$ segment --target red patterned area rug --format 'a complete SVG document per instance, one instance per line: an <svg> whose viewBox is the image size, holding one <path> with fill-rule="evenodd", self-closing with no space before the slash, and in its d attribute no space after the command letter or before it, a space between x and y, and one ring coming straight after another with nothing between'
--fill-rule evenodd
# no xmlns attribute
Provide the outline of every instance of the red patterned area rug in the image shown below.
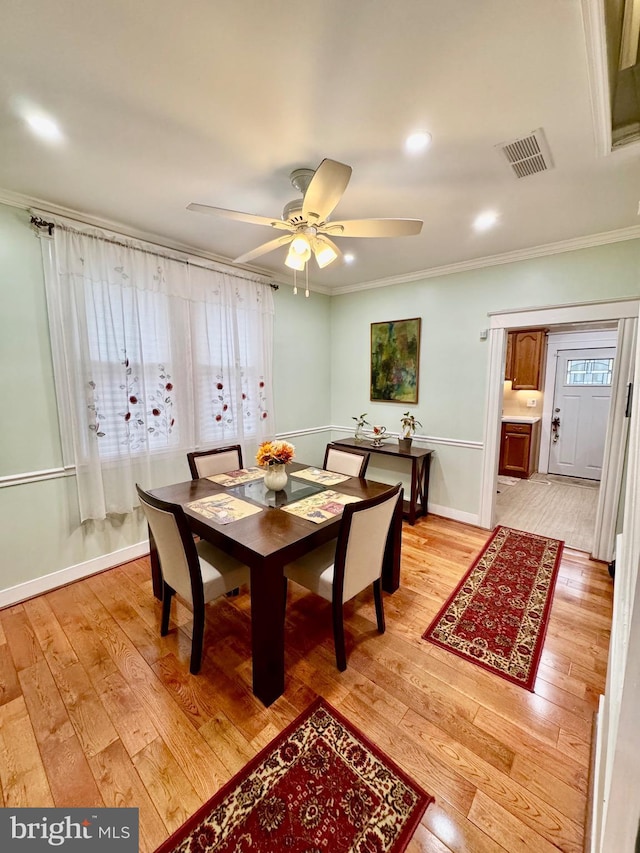
<svg viewBox="0 0 640 853"><path fill-rule="evenodd" d="M369 853L400 853L405 850L425 810L434 798L424 792L396 765L324 700L318 699L250 762L155 852L206 853Z"/></svg>
<svg viewBox="0 0 640 853"><path fill-rule="evenodd" d="M552 599L563 548L562 541L504 527L498 526L460 583L424 634L423 638L531 691L534 685L550 612Z"/></svg>

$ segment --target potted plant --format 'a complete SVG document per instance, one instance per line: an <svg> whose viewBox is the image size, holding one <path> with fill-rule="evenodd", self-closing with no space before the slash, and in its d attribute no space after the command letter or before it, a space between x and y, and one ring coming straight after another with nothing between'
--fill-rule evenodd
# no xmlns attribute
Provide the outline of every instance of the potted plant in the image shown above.
<svg viewBox="0 0 640 853"><path fill-rule="evenodd" d="M356 421L356 429L354 439L358 442L363 440L363 428L365 425L369 425L369 423L366 419L366 412L357 417L352 415L352 419Z"/></svg>
<svg viewBox="0 0 640 853"><path fill-rule="evenodd" d="M423 426L408 410L401 418L401 434L399 438L399 449L404 452L411 450L412 437L416 430L416 426Z"/></svg>

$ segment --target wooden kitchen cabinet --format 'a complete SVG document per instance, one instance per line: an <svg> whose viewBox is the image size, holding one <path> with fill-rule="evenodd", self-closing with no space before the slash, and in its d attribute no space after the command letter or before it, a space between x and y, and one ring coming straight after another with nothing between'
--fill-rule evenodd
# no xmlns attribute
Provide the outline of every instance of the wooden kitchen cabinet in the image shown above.
<svg viewBox="0 0 640 853"><path fill-rule="evenodd" d="M533 330L522 330L508 333L505 369L505 379L512 380L512 390L542 390L544 357L546 348L546 333L544 329L537 329Z"/></svg>
<svg viewBox="0 0 640 853"><path fill-rule="evenodd" d="M505 369L504 380L513 380L513 341L514 333L507 333L507 343L505 365Z"/></svg>
<svg viewBox="0 0 640 853"><path fill-rule="evenodd" d="M539 448L540 428L540 422L531 423L502 422L499 474L524 478L528 478L536 471Z"/></svg>

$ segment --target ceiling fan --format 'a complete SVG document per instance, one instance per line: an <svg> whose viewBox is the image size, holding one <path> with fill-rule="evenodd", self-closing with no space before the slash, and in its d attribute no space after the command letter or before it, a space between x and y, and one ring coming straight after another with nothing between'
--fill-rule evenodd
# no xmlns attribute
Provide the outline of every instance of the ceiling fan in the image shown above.
<svg viewBox="0 0 640 853"><path fill-rule="evenodd" d="M265 243L235 259L235 263L245 263L285 245L291 244L285 263L294 270L303 270L312 253L320 269L324 268L343 254L331 238L341 237L370 238L410 236L420 234L423 222L416 219L386 218L331 221L329 217L340 200L349 182L352 171L351 167L330 159L324 159L316 170L304 168L294 170L290 176L291 183L303 196L286 203L281 220L195 203L189 204L187 209L244 222L268 226L287 233Z"/></svg>

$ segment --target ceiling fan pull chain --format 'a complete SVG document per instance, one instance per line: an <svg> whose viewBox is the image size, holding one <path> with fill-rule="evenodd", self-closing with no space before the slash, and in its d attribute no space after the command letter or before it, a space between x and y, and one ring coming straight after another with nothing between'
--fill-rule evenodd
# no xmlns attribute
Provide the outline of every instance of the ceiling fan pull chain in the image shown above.
<svg viewBox="0 0 640 853"><path fill-rule="evenodd" d="M293 273L294 277L293 294L296 295L297 295L297 285L296 274L296 270L294 269Z"/></svg>
<svg viewBox="0 0 640 853"><path fill-rule="evenodd" d="M309 299L309 293L308 272L308 262L305 266L306 284L305 297Z"/></svg>

